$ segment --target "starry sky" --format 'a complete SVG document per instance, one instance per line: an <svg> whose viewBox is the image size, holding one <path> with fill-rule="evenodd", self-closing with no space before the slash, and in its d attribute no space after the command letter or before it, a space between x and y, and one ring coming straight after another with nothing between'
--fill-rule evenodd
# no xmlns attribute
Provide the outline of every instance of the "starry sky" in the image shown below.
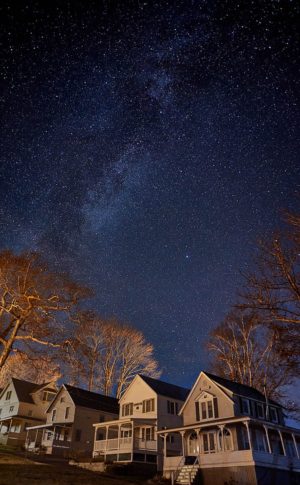
<svg viewBox="0 0 300 485"><path fill-rule="evenodd" d="M154 346L165 380L189 386L201 368L207 368L209 359L204 344L210 330L219 323L234 302L241 279L240 271L250 268L257 238L276 228L281 208L296 208L300 181L297 82L297 9L295 1L230 1L226 0L142 1L56 1L49 2L25 1L20 5L4 1L1 8L1 52L0 247L20 251L30 249L41 251L53 264L70 272L72 276L95 290L96 295L91 305L104 316L114 315L142 330Z"/></svg>

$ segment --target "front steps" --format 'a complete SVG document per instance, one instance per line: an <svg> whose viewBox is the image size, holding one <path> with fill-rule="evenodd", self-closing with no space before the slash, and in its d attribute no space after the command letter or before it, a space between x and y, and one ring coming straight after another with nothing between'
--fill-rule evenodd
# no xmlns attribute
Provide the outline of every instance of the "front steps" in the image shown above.
<svg viewBox="0 0 300 485"><path fill-rule="evenodd" d="M199 465L197 464L195 465L184 465L181 469L177 478L176 483L177 484L193 485L195 482L195 480L199 470Z"/></svg>

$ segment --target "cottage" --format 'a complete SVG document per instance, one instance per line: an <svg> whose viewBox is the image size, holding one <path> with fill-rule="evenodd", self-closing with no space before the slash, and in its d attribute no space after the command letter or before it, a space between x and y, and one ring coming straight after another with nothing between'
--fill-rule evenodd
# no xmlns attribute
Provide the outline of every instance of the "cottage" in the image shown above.
<svg viewBox="0 0 300 485"><path fill-rule="evenodd" d="M53 454L68 457L73 455L88 456L92 454L93 446L94 431L93 424L97 422L103 422L110 421L118 416L119 411L118 402L115 398L88 391L68 385L62 385L55 397L46 411L46 422L44 425L32 426L27 427L28 433L26 443L26 448L30 451L43 450L47 454Z"/></svg>
<svg viewBox="0 0 300 485"><path fill-rule="evenodd" d="M45 423L45 412L49 404L56 394L57 390L55 383L51 382L50 383L38 384L14 378L13 377L0 394L0 443L16 446L20 446L25 444L26 434L26 427Z"/></svg>
<svg viewBox="0 0 300 485"><path fill-rule="evenodd" d="M195 477L201 478L203 485L231 483L277 485L300 482L300 462L299 457L300 431L286 426L282 406L271 400L267 400L263 394L251 387L233 382L206 372L201 372L179 413L183 420L183 425L158 431L158 436L162 437L165 443L179 435L182 443L181 451L178 456L170 455L166 446L164 448L164 476L178 483L194 483Z"/></svg>
<svg viewBox="0 0 300 485"><path fill-rule="evenodd" d="M152 465L162 471L162 455L163 439L157 440L156 434L157 430L167 427L181 426L183 422L182 417L177 415L190 390L142 375L137 374L119 401L120 407L119 419L104 423L95 424L95 436L93 456L101 458L105 461L127 463L137 462ZM173 436L165 442L169 456L178 454L181 446L179 438Z"/></svg>

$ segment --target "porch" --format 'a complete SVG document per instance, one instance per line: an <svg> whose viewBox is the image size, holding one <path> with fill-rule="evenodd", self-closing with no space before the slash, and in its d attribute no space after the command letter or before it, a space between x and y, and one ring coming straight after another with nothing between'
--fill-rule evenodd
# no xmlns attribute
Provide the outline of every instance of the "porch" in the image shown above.
<svg viewBox="0 0 300 485"><path fill-rule="evenodd" d="M247 418L232 418L234 419L219 420L176 429L162 430L157 433L164 439L164 475L168 477L176 475L185 464L195 462L201 468L252 466L260 466L300 471L300 461L299 457L300 443L300 430L285 427ZM180 456L168 456L166 445L167 437L175 433L180 435L182 444Z"/></svg>
<svg viewBox="0 0 300 485"><path fill-rule="evenodd" d="M27 428L27 434L25 444L26 451L37 452L43 451L47 454L51 454L56 451L58 454L62 454L70 449L71 441L71 429L72 423L50 423Z"/></svg>
<svg viewBox="0 0 300 485"><path fill-rule="evenodd" d="M114 421L94 424L95 430L95 434L93 454L94 457L100 457L105 461L131 462L134 461L152 463L156 463L157 446L157 442L155 434L156 430L156 420L131 419L125 420L123 419Z"/></svg>

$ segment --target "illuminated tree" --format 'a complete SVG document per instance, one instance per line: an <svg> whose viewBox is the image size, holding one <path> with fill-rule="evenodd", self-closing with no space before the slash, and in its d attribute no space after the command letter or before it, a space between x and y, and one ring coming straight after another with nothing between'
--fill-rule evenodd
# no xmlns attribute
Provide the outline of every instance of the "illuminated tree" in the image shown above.
<svg viewBox="0 0 300 485"><path fill-rule="evenodd" d="M48 266L37 254L27 253L16 255L9 251L2 251L0 255L0 369L3 367L13 349L21 348L25 345L46 346L50 348L58 348L67 343L67 323L70 315L82 298L88 295L88 291L72 281L67 276L50 270Z"/></svg>

